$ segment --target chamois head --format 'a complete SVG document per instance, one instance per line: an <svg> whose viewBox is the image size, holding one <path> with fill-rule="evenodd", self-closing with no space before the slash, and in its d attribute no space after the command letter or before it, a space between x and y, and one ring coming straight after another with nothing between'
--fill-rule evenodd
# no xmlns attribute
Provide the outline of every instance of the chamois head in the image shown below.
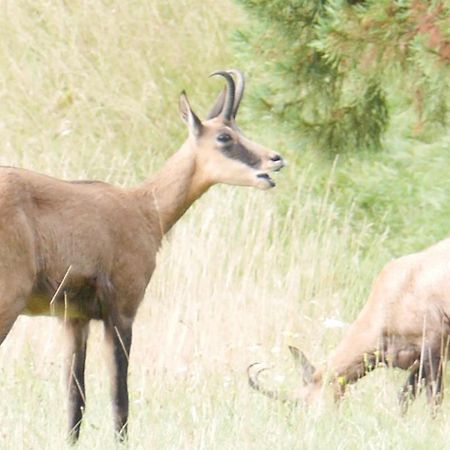
<svg viewBox="0 0 450 450"><path fill-rule="evenodd" d="M251 186L261 189L268 189L276 185L267 172L280 170L285 164L283 158L277 153L246 138L235 123L236 115L244 92L245 84L243 75L239 70L216 71L210 76L221 76L225 78L227 87L218 97L206 120L202 122L192 110L189 104L186 94L182 93L180 99L180 112L189 129L189 137L187 143L195 158L196 170L200 172L206 184L212 185L218 183L247 186Z"/></svg>

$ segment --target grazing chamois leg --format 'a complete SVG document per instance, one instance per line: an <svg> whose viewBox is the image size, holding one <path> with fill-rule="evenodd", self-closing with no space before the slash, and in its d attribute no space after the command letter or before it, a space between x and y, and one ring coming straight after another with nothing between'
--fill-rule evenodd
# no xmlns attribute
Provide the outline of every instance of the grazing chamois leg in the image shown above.
<svg viewBox="0 0 450 450"><path fill-rule="evenodd" d="M340 343L328 358L327 367L326 371L332 376L335 400L339 401L345 393L347 384L354 383L376 368L380 354L381 336L376 324L372 324L364 329L364 333L361 332L360 323L364 321L370 322L367 309L363 309L359 317L349 328Z"/></svg>
<svg viewBox="0 0 450 450"><path fill-rule="evenodd" d="M88 333L89 329L89 321L80 319L67 319L65 323L69 349L67 365L68 373L68 389L69 403L68 401L69 437L73 443L79 438L81 423L85 408L86 403L85 388L85 380L84 376Z"/></svg>
<svg viewBox="0 0 450 450"><path fill-rule="evenodd" d="M402 388L399 394L399 401L401 414L403 415L407 412L409 405L416 397L418 393L419 389L419 382L420 364L417 360L411 368L410 368L408 376L405 383Z"/></svg>
<svg viewBox="0 0 450 450"><path fill-rule="evenodd" d="M127 439L128 411L129 407L127 380L130 349L132 340L132 319L117 317L110 318L105 321L106 338L111 352L111 379L115 426L116 433L119 440L123 441Z"/></svg>
<svg viewBox="0 0 450 450"><path fill-rule="evenodd" d="M436 413L438 408L442 401L443 396L442 391L443 369L443 362L440 353L433 351L429 348L424 351L421 361L417 361L410 370L408 377L400 392L399 399L401 413L405 414L410 404L420 392L421 388L425 386L428 401L432 409L432 416Z"/></svg>
<svg viewBox="0 0 450 450"><path fill-rule="evenodd" d="M432 410L432 415L435 415L443 399L442 389L443 369L443 361L439 349L438 352L430 350L426 350L423 359L423 368L427 398Z"/></svg>

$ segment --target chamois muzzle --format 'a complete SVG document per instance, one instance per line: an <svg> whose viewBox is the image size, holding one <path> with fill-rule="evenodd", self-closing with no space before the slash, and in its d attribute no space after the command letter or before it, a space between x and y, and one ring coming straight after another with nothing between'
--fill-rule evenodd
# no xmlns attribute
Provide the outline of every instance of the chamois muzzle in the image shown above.
<svg viewBox="0 0 450 450"><path fill-rule="evenodd" d="M277 153L272 153L267 159L265 165L264 170L256 174L257 179L262 183L258 186L262 189L269 189L276 186L275 182L269 174L268 172L277 172L281 170L286 164L284 159Z"/></svg>

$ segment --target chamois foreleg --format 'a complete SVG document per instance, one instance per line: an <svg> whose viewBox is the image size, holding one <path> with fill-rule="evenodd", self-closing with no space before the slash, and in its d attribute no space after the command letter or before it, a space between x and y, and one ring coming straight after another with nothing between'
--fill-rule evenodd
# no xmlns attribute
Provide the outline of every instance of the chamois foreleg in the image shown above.
<svg viewBox="0 0 450 450"><path fill-rule="evenodd" d="M67 365L68 389L68 395L69 399L68 406L68 419L70 438L73 442L77 440L79 436L82 419L84 412L86 403L85 386L85 366L87 343L89 324L88 320L74 319L66 319L65 325L68 342Z"/></svg>
<svg viewBox="0 0 450 450"><path fill-rule="evenodd" d="M383 355L380 351L381 345L381 340L378 328L375 326L363 328L361 323L356 320L350 327L340 343L329 357L327 365L327 371L331 376L333 381L335 400L338 401L344 394L346 389L346 385L355 382L377 367L378 363L383 359Z"/></svg>
<svg viewBox="0 0 450 450"><path fill-rule="evenodd" d="M127 382L129 357L132 340L132 320L123 318L111 318L105 322L106 337L111 351L111 378L115 428L119 440L124 441L127 437L127 428L129 403Z"/></svg>

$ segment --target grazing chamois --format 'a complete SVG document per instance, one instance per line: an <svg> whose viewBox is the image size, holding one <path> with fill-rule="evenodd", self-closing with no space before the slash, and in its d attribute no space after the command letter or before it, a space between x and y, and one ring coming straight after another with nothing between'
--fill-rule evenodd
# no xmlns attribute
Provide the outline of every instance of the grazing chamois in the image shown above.
<svg viewBox="0 0 450 450"><path fill-rule="evenodd" d="M128 407L127 375L129 354L132 341L132 324L155 267L155 258L163 237L196 199L216 183L222 183L268 189L275 185L268 172L280 170L284 165L283 158L277 153L246 138L234 122L244 91L244 79L240 70L217 71L211 75L224 76L226 88L216 101L207 120L202 122L191 109L186 94L182 92L179 103L181 115L189 130L188 138L159 171L138 186L127 188L96 181L68 182L19 168L0 167L0 344L4 339L19 315L53 315L64 319L70 344L68 353L69 427L73 441L78 438L86 400L84 376L89 320L100 320L104 324L106 340L112 356L111 374L115 429L121 440L127 435Z"/></svg>
<svg viewBox="0 0 450 450"><path fill-rule="evenodd" d="M266 369L257 363L250 366L248 372L250 386L268 396L282 401L311 402L317 397L323 385L329 383L333 385L336 399L341 398L345 391L346 384L355 382L380 365L384 365L409 370L409 375L399 395L399 399L402 412L406 412L409 402L414 399L422 387L425 387L428 400L434 413L442 400L442 385L443 371L448 352L450 327L450 237L420 252L401 257L388 263L381 272L375 281L369 299L357 318L350 326L342 340L330 356L324 368L317 370L309 363L304 354L294 347L290 347L291 353L303 369L303 385L291 396L263 387L258 380L259 373Z"/></svg>

